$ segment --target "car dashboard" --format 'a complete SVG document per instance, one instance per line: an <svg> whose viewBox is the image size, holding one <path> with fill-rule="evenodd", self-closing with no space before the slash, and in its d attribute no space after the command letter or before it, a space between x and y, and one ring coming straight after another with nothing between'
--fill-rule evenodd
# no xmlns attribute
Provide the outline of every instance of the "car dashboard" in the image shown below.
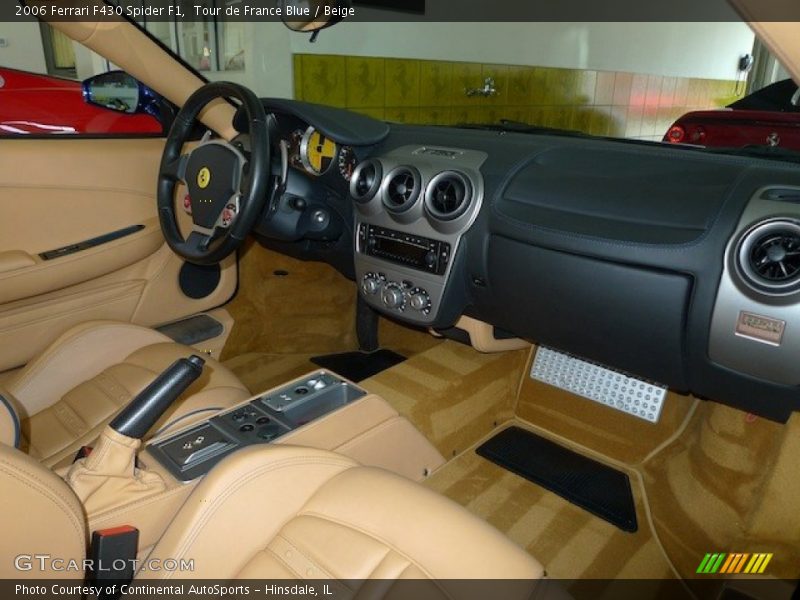
<svg viewBox="0 0 800 600"><path fill-rule="evenodd" d="M389 125L344 110L285 100L266 100L275 142L285 144L290 172L279 212L298 226L279 228L274 218L257 226L254 234L266 245L301 258L328 261L357 283L362 299L379 313L413 326L447 332L463 314L492 325L500 335L514 336L699 397L725 403L781 421L800 408L800 372L795 365L800 352L800 171L791 164L649 143L452 127ZM313 222L326 221L323 235L314 232Z"/></svg>

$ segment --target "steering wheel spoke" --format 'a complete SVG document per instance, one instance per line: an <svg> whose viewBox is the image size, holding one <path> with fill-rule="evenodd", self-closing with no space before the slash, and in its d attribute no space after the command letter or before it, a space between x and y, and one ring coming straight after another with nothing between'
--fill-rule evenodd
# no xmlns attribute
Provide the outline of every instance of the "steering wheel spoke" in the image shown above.
<svg viewBox="0 0 800 600"><path fill-rule="evenodd" d="M210 246L214 236L214 232L210 230L196 226L194 226L185 243L189 247L190 251L198 254L199 255L208 252Z"/></svg>
<svg viewBox="0 0 800 600"><path fill-rule="evenodd" d="M163 176L168 178L173 181L184 183L186 183L186 168L189 158L189 154L182 154L177 159L168 162L162 166L161 172Z"/></svg>

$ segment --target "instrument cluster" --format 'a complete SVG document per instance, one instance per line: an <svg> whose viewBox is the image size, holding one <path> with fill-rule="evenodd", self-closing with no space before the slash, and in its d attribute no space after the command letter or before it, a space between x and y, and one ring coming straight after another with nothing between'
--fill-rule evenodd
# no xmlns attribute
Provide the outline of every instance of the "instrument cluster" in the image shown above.
<svg viewBox="0 0 800 600"><path fill-rule="evenodd" d="M306 128L298 128L293 130L287 140L289 151L289 162L290 166L311 176L318 177L337 171L339 176L346 182L350 181L358 161L354 148L346 145L340 145L320 132L313 125Z"/></svg>

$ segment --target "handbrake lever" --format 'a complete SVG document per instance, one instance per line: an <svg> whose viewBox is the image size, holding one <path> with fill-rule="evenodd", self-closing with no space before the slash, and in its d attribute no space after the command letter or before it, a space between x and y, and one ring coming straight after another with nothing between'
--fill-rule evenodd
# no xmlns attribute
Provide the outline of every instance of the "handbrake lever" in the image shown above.
<svg viewBox="0 0 800 600"><path fill-rule="evenodd" d="M110 427L120 434L135 439L142 439L161 417L164 413L191 384L201 376L205 363L203 359L195 354L188 358L182 358L176 361L162 373L131 401L110 423Z"/></svg>

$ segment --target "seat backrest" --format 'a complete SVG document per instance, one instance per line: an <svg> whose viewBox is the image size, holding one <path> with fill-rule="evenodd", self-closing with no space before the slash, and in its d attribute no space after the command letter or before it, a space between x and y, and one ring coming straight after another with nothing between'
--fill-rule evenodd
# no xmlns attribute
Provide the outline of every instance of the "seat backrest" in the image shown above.
<svg viewBox="0 0 800 600"><path fill-rule="evenodd" d="M53 472L19 450L4 443L0 443L0 531L0 579L41 579L45 578L80 579L84 577L83 562L86 556L87 538L84 514L79 500L65 482ZM0 405L0 422L8 416L1 414L6 410Z"/></svg>

